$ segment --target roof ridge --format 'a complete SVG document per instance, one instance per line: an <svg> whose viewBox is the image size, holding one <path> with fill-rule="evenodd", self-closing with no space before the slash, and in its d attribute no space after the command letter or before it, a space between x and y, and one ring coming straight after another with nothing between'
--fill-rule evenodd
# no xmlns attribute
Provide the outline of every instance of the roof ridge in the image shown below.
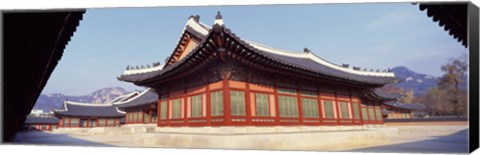
<svg viewBox="0 0 480 155"><path fill-rule="evenodd" d="M145 94L151 90L151 88L147 88L146 90L140 93L136 96L133 97L128 100L120 102L116 102L112 104L115 105L115 106L125 104L136 99Z"/></svg>
<svg viewBox="0 0 480 155"><path fill-rule="evenodd" d="M65 100L65 103L68 104L74 105L85 106L93 106L91 107L95 106L102 107L112 106L114 104L108 103L99 104L89 103L85 103L79 102L69 101Z"/></svg>

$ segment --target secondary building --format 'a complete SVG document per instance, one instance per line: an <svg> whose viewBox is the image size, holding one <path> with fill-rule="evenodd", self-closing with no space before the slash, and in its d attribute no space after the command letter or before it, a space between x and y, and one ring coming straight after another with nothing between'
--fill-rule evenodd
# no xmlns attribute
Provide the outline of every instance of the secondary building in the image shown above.
<svg viewBox="0 0 480 155"><path fill-rule="evenodd" d="M157 111L158 97L155 91L151 89L148 89L127 100L121 102L117 102L113 103L117 108L121 110L126 112L125 120L125 124L155 124L157 121Z"/></svg>
<svg viewBox="0 0 480 155"><path fill-rule="evenodd" d="M397 81L394 73L387 69L383 70L368 70L357 67L350 67L346 64L340 65L334 64L315 55L307 47L301 52L294 52L277 49L256 43L239 37L226 27L221 15L217 14L216 19L212 27L198 21L200 16L191 16L188 20L177 46L163 65L133 68L129 67L118 79L126 82L130 82L136 85L152 88L158 96L157 107L159 118L157 122L158 126L265 126L308 125L348 125L383 124L383 119L381 111L382 101L368 95L373 94L374 89Z"/></svg>
<svg viewBox="0 0 480 155"><path fill-rule="evenodd" d="M25 123L27 126L28 130L35 130L50 131L58 128L59 120L58 118L54 117L27 117Z"/></svg>
<svg viewBox="0 0 480 155"><path fill-rule="evenodd" d="M88 127L116 127L120 126L120 122L121 118L125 117L125 113L119 110L112 104L101 104L81 103L69 101L65 101L62 109L54 111L55 116L60 119L59 127L69 128L74 127L79 127L83 128Z"/></svg>

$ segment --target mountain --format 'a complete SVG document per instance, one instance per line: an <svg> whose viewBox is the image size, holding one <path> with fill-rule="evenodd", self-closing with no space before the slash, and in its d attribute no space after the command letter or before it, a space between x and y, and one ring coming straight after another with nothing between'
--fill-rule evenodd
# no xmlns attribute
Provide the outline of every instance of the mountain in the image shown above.
<svg viewBox="0 0 480 155"><path fill-rule="evenodd" d="M94 104L97 103L105 103L121 95L127 94L128 92L122 88L120 87L108 87L110 88L105 88L97 90L89 94L81 96L70 96L59 93L43 94L41 94L37 100L37 101L33 108L36 109L41 109L45 112L52 111L50 110L62 108L61 107L65 100L79 102L90 103Z"/></svg>
<svg viewBox="0 0 480 155"><path fill-rule="evenodd" d="M421 95L425 93L431 88L437 86L437 83L439 78L434 76L420 73L417 73L403 66L400 66L392 68L392 70L396 76L399 80L399 82L395 84L395 86L401 88L406 91L413 91L415 96Z"/></svg>
<svg viewBox="0 0 480 155"><path fill-rule="evenodd" d="M428 90L429 89L437 86L437 84L440 79L440 77L433 77L435 76L419 73L417 73L403 66L397 66L399 67L394 67L392 70L396 76L398 79L399 77L399 82L393 85L396 87L401 88L404 90L409 91L413 91L415 96L419 96L425 94ZM460 85L461 90L462 89L466 89L467 85L467 77L463 77L463 81Z"/></svg>

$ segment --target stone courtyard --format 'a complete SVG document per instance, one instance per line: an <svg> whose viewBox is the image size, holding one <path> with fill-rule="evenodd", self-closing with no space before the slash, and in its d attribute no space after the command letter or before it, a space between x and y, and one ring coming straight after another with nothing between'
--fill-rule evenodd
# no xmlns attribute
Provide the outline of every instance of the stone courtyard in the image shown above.
<svg viewBox="0 0 480 155"><path fill-rule="evenodd" d="M118 128L64 129L58 129L51 132L29 131L18 133L14 144L55 145L109 147L151 147L174 148L200 148L223 149L247 149L270 150L300 150L323 151L370 152L404 152L427 153L468 153L468 125L454 125L442 126L438 125L394 126L382 125L380 126L356 126L314 127L303 126L299 127L223 127L219 128L213 127L199 127L195 128L181 127L176 127L161 128L153 126L126 126Z"/></svg>

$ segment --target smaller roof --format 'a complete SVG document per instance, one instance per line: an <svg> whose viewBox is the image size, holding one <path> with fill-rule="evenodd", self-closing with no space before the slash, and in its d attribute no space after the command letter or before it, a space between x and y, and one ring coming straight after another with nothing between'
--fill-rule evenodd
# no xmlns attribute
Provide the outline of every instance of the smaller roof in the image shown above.
<svg viewBox="0 0 480 155"><path fill-rule="evenodd" d="M382 113L383 115L387 115L388 114L393 112L386 109L382 109Z"/></svg>
<svg viewBox="0 0 480 155"><path fill-rule="evenodd" d="M58 124L60 120L58 118L54 117L27 117L26 121L24 122L27 124Z"/></svg>
<svg viewBox="0 0 480 155"><path fill-rule="evenodd" d="M63 107L63 109L59 110L55 110L54 113L57 117L58 115L63 116L69 116L88 117L120 117L125 116L125 112L120 111L112 104L101 104L81 103L69 101L65 101Z"/></svg>
<svg viewBox="0 0 480 155"><path fill-rule="evenodd" d="M133 97L134 97L140 93L137 91L135 91L124 95L119 96L108 103L110 103L121 102L126 101Z"/></svg>
<svg viewBox="0 0 480 155"><path fill-rule="evenodd" d="M152 89L148 88L148 89L136 96L128 100L123 102L120 102L112 103L116 106L121 109L125 109L126 108L143 106L158 102L158 96L156 92Z"/></svg>
<svg viewBox="0 0 480 155"><path fill-rule="evenodd" d="M400 93L396 93L388 92L377 89L376 88L373 92L373 95L379 98L379 99L386 100L396 100L404 96L404 95Z"/></svg>
<svg viewBox="0 0 480 155"><path fill-rule="evenodd" d="M406 104L395 101L396 102L387 102L384 104L392 107L404 109L411 110L421 110L426 108L425 105L421 104Z"/></svg>

